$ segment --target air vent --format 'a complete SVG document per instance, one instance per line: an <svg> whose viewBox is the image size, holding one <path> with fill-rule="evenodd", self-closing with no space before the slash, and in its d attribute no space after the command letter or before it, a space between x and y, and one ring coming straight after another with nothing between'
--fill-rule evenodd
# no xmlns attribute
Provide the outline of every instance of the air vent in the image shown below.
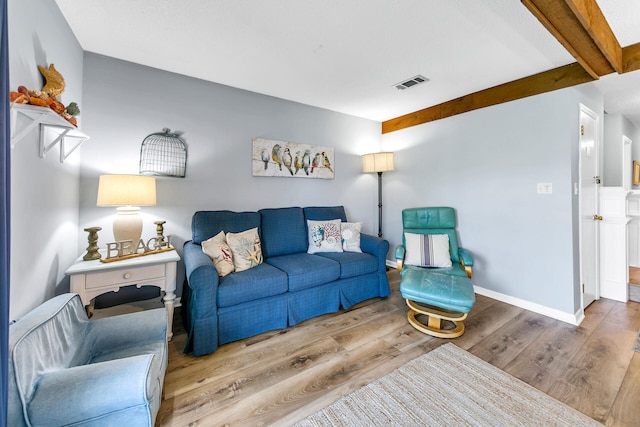
<svg viewBox="0 0 640 427"><path fill-rule="evenodd" d="M429 79L421 75L416 76L401 82L394 85L398 90L404 90L418 85L429 81Z"/></svg>

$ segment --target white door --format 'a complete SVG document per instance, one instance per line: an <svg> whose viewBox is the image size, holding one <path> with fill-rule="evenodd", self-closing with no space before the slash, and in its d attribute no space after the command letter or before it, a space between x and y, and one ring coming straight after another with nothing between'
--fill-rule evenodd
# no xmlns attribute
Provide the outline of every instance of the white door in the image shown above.
<svg viewBox="0 0 640 427"><path fill-rule="evenodd" d="M598 173L598 154L599 150L598 137L598 131L599 117L587 107L580 105L580 182L579 194L580 218L581 279L583 287L582 296L582 307L585 308L598 297L599 275L599 259L598 255L599 245L599 222L602 218L598 216L598 191L600 180Z"/></svg>

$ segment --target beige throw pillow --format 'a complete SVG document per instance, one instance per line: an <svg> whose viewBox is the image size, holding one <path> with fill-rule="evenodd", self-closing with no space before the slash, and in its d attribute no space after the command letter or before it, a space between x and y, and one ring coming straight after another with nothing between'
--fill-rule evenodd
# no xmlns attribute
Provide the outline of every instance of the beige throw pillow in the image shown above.
<svg viewBox="0 0 640 427"><path fill-rule="evenodd" d="M227 244L225 235L223 231L222 231L215 236L201 243L203 252L209 256L213 261L215 267L218 272L219 276L223 277L234 271L235 267L234 266L232 252L231 248Z"/></svg>
<svg viewBox="0 0 640 427"><path fill-rule="evenodd" d="M233 254L233 261L236 273L237 272L245 271L262 263L263 259L261 248L261 244L257 228L253 228L239 233L227 233L226 238L228 244Z"/></svg>

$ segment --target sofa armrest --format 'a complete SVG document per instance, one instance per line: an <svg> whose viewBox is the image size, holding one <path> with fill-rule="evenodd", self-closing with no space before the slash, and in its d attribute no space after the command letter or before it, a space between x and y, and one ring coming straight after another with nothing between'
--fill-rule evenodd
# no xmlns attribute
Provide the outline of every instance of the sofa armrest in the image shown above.
<svg viewBox="0 0 640 427"><path fill-rule="evenodd" d="M374 255L378 258L378 272L382 273L386 272L386 257L389 250L389 242L386 240L378 237L366 234L361 234L360 244L362 252L368 253Z"/></svg>
<svg viewBox="0 0 640 427"><path fill-rule="evenodd" d="M47 372L42 375L32 399L28 404L28 412L31 425L67 425L84 422L115 412L138 406L143 407L149 406L147 399L153 395L156 384L148 378L154 356L148 354ZM151 424L150 418L147 425Z"/></svg>
<svg viewBox="0 0 640 427"><path fill-rule="evenodd" d="M397 269L398 271L402 271L403 264L405 256L406 250L404 246L402 245L398 245L395 250L395 256L397 263Z"/></svg>
<svg viewBox="0 0 640 427"><path fill-rule="evenodd" d="M196 293L204 288L214 288L217 292L218 278L218 273L210 257L202 251L202 247L198 244L189 241L184 244L183 251L183 256L185 267L186 278L191 289Z"/></svg>
<svg viewBox="0 0 640 427"><path fill-rule="evenodd" d="M155 309L148 310L104 318L89 322L94 351L103 348L111 350L115 348L120 348L139 345L143 343L165 341L167 336L167 311L164 307Z"/></svg>

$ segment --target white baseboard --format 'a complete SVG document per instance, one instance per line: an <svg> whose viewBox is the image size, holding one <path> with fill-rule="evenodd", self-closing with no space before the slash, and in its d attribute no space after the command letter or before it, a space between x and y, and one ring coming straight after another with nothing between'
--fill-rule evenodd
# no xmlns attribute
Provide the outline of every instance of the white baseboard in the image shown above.
<svg viewBox="0 0 640 427"><path fill-rule="evenodd" d="M584 311L581 309L574 314L568 313L515 297L507 295L474 285L474 289L477 294L481 295L512 305L552 318L577 326L584 320Z"/></svg>

